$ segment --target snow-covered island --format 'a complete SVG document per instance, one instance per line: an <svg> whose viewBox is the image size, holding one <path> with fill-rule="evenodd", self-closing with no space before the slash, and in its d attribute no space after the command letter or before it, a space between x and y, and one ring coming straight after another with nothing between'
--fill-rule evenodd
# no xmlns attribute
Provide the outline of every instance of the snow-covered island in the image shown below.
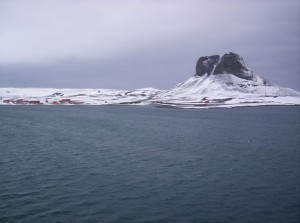
<svg viewBox="0 0 300 223"><path fill-rule="evenodd" d="M196 66L196 74L184 82L178 84L168 90L160 90L152 88L144 88L132 90L96 89L65 89L43 88L0 88L0 105L107 105L111 104L124 105L153 105L159 107L194 108L233 107L252 106L275 105L300 105L300 93L292 89L280 87L261 77L253 73L246 65L242 57L233 53L228 53L221 57L217 55L200 57Z"/></svg>

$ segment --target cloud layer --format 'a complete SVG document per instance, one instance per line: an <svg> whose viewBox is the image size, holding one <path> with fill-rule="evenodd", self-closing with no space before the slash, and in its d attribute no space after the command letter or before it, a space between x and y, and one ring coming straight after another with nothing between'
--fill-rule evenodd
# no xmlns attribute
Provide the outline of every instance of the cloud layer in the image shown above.
<svg viewBox="0 0 300 223"><path fill-rule="evenodd" d="M300 89L299 68L300 37L299 23L299 1L270 0L252 1L230 0L226 1L220 0L203 1L197 0L178 1L174 0L129 0L125 1L73 0L1 0L0 5L0 86L71 87L119 87L126 88L150 86L165 88L194 74L195 61L202 55L221 54L231 51L241 54L246 60L251 68L258 73L282 85ZM59 76L60 81L56 81L54 77Z"/></svg>

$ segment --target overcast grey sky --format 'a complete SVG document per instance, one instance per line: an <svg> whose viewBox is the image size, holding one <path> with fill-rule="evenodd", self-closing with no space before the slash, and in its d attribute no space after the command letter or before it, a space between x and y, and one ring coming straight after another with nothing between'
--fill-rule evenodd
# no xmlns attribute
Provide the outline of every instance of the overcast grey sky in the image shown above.
<svg viewBox="0 0 300 223"><path fill-rule="evenodd" d="M230 51L241 55L253 71L279 85L300 90L300 0L158 0L15 0L0 0L0 87L44 87L89 88L106 88L129 89L143 87L153 87L165 89L194 75L196 62L200 56L218 54L222 55Z"/></svg>

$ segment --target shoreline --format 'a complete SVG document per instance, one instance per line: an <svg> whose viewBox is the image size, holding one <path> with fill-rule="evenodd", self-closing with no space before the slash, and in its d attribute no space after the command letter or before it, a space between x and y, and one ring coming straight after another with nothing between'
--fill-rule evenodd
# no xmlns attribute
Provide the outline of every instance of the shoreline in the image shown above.
<svg viewBox="0 0 300 223"><path fill-rule="evenodd" d="M192 110L199 109L225 109L240 108L261 107L289 107L293 106L296 107L300 107L300 104L260 104L258 103L243 105L238 104L234 105L228 105L224 104L220 105L206 105L204 106L194 105L183 106L183 104L154 104L143 104L145 105L137 104L128 104L122 103L124 104L82 104L78 105L74 104L61 104L57 105L47 104L40 104L36 105L30 104L0 104L0 106L34 106L34 107L39 106L48 106L52 107L52 106L56 107L67 106L77 106L75 107L82 106L130 106L134 106L151 107L165 109L188 109Z"/></svg>

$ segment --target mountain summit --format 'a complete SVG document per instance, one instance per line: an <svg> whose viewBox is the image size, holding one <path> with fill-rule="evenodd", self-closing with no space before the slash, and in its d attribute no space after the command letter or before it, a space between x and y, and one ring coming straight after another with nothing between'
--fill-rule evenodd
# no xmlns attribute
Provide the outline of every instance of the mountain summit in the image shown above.
<svg viewBox="0 0 300 223"><path fill-rule="evenodd" d="M209 77L209 75L228 74L232 74L240 78L247 80L253 80L253 71L249 70L244 61L242 57L237 54L231 52L227 54L225 54L221 57L218 55L200 57L197 63L196 68L196 75L201 76L205 75L206 73Z"/></svg>

